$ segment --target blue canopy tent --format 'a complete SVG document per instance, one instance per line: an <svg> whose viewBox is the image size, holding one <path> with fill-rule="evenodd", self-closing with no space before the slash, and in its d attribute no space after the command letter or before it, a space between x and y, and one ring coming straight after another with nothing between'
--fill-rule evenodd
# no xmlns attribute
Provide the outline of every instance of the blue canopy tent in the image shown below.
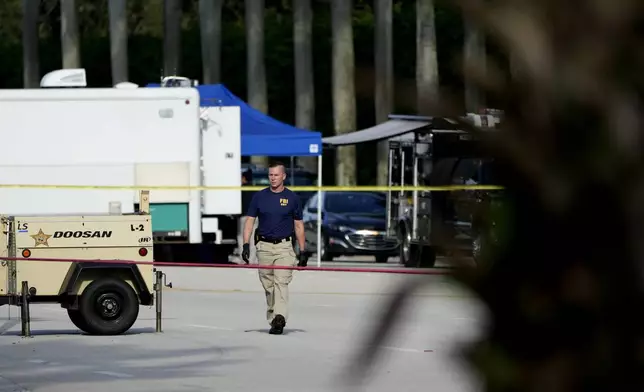
<svg viewBox="0 0 644 392"><path fill-rule="evenodd" d="M241 156L321 156L322 146L322 140L321 133L297 128L279 121L255 109L233 94L222 84L206 85L197 86L201 99L201 106L239 106L241 113Z"/></svg>
<svg viewBox="0 0 644 392"><path fill-rule="evenodd" d="M321 133L298 128L279 121L255 109L236 96L222 84L200 85L195 87L199 92L201 101L200 106L204 107L223 106L239 106L241 114L241 156L316 156L321 157L322 147L322 138ZM159 87L159 84L148 84L148 87Z"/></svg>
<svg viewBox="0 0 644 392"><path fill-rule="evenodd" d="M241 156L318 156L318 185L322 185L322 137L321 133L298 128L279 121L252 107L235 95L222 84L200 85L194 87L200 92L200 107L235 106L240 107L241 119ZM318 212L317 254L319 255L321 250L321 208ZM148 84L147 87L160 87L160 84ZM321 191L318 189L318 200L321 200ZM318 267L321 260L318 256Z"/></svg>

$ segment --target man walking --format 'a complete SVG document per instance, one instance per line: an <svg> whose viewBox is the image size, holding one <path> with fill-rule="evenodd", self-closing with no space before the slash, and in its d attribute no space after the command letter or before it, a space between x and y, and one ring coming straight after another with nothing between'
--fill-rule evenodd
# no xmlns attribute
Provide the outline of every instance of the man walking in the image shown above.
<svg viewBox="0 0 644 392"><path fill-rule="evenodd" d="M298 196L284 186L286 175L284 163L276 162L269 166L269 175L270 186L256 193L251 200L247 213L247 218L244 226L242 259L248 264L250 253L249 243L255 220L259 219L255 235L256 255L260 266L280 266L293 267L299 259L298 266L305 267L307 263L302 251L297 258L294 249L294 237L296 238L300 249L305 249L304 227L302 220L302 207ZM288 307L289 297L288 286L292 279L293 270L283 269L263 269L259 268L259 279L265 291L267 307L266 317L271 327L269 334L281 334L288 318Z"/></svg>

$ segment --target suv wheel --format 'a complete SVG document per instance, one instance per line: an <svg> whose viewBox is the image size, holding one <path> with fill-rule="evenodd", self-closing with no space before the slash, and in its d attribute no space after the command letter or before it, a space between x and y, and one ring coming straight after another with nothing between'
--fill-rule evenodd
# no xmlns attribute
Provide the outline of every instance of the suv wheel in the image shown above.
<svg viewBox="0 0 644 392"><path fill-rule="evenodd" d="M323 235L321 239L322 241L320 249L320 260L323 261L332 261L334 256L328 252L327 247L328 239L324 236Z"/></svg>

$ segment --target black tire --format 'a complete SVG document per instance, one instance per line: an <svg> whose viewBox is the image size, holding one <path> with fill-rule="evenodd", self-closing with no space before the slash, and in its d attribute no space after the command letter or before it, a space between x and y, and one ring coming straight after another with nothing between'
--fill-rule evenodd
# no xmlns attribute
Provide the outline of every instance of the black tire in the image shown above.
<svg viewBox="0 0 644 392"><path fill-rule="evenodd" d="M400 264L404 265L404 266L408 267L410 262L411 257L410 246L410 242L405 229L401 228L399 232L399 254Z"/></svg>
<svg viewBox="0 0 644 392"><path fill-rule="evenodd" d="M79 329L84 332L89 333L90 333L89 330L88 326L79 310L75 309L67 309L68 315L72 323Z"/></svg>
<svg viewBox="0 0 644 392"><path fill-rule="evenodd" d="M409 268L431 268L435 267L436 259L436 251L434 247L426 245L421 245L413 243L409 246L410 250L409 252L410 258L406 260L404 265Z"/></svg>
<svg viewBox="0 0 644 392"><path fill-rule="evenodd" d="M431 246L418 246L419 252L418 257L418 264L420 268L434 268L436 263L436 249Z"/></svg>
<svg viewBox="0 0 644 392"><path fill-rule="evenodd" d="M387 263L389 258L389 256L376 256L376 263Z"/></svg>
<svg viewBox="0 0 644 392"><path fill-rule="evenodd" d="M479 266L481 264L483 251L483 247L484 243L483 236L479 233L473 238L472 243L472 258L475 264L475 266Z"/></svg>
<svg viewBox="0 0 644 392"><path fill-rule="evenodd" d="M322 235L321 253L320 260L322 261L329 262L333 260L334 256L335 255L331 254L327 251L327 247L328 241L326 237Z"/></svg>
<svg viewBox="0 0 644 392"><path fill-rule="evenodd" d="M137 295L130 285L121 279L111 278L104 278L91 282L80 297L79 310L87 326L88 333L98 335L117 335L122 334L129 330L136 320L139 313L139 303ZM112 306L111 310L108 306Z"/></svg>

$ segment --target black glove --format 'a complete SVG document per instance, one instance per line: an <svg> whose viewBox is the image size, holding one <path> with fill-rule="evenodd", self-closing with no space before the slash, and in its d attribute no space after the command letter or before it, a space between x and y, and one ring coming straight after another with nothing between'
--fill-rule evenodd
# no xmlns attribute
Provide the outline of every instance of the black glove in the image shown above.
<svg viewBox="0 0 644 392"><path fill-rule="evenodd" d="M302 252L300 252L298 256L298 267L306 267L308 262L308 257Z"/></svg>
<svg viewBox="0 0 644 392"><path fill-rule="evenodd" d="M248 243L243 244L243 245L242 255L241 253L242 258L246 264L249 264L250 250Z"/></svg>

